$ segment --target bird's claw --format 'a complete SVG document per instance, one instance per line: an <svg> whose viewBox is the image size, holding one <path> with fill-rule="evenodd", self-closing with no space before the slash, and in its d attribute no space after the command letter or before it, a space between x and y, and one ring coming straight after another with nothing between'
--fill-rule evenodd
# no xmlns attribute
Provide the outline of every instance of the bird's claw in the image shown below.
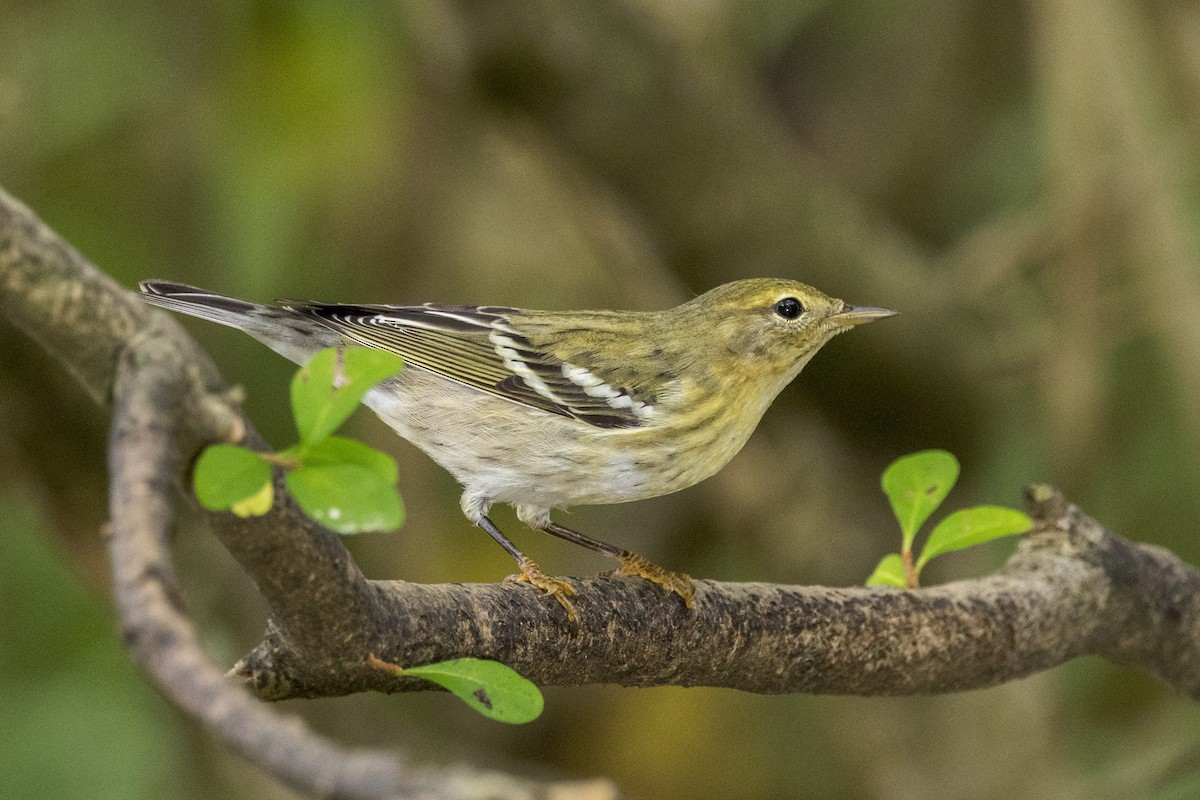
<svg viewBox="0 0 1200 800"><path fill-rule="evenodd" d="M528 583L549 595L563 607L570 622L578 622L578 617L574 604L570 598L576 595L574 588L566 581L546 575L535 562L527 559L518 562L521 572L507 577L505 581L517 583Z"/></svg>
<svg viewBox="0 0 1200 800"><path fill-rule="evenodd" d="M695 589L693 581L687 574L669 571L649 561L644 557L635 553L625 553L619 557L620 567L615 574L622 576L641 577L662 587L665 591L677 594L682 598L687 608L692 608Z"/></svg>

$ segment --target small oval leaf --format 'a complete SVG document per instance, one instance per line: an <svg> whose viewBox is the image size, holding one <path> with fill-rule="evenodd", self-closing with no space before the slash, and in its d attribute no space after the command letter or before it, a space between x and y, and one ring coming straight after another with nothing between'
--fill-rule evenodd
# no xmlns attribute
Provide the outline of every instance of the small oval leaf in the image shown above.
<svg viewBox="0 0 1200 800"><path fill-rule="evenodd" d="M869 587L874 586L891 586L901 588L907 588L905 573L901 556L895 552L883 557L871 575L867 580L865 585Z"/></svg>
<svg viewBox="0 0 1200 800"><path fill-rule="evenodd" d="M911 454L895 460L883 473L881 484L902 530L904 549L908 551L920 527L947 496L957 480L959 473L959 463L952 454L943 450L928 450Z"/></svg>
<svg viewBox="0 0 1200 800"><path fill-rule="evenodd" d="M193 478L193 490L201 505L210 510L225 510L262 492L265 483L269 488L271 476L269 464L259 454L241 447L228 444L216 444L205 449L196 462Z"/></svg>
<svg viewBox="0 0 1200 800"><path fill-rule="evenodd" d="M348 418L368 390L377 383L399 372L403 365L403 359L391 352L370 348L350 347L346 348L327 348L317 353L294 377L291 386L291 399L293 411L301 441L308 444L317 442L328 436Z"/></svg>
<svg viewBox="0 0 1200 800"><path fill-rule="evenodd" d="M285 479L288 490L307 514L324 526L340 534L351 534L372 531L390 530L399 527L403 521L403 507L394 483L385 480L375 471L357 464L343 463L317 466L302 466L289 472Z"/></svg>
<svg viewBox="0 0 1200 800"><path fill-rule="evenodd" d="M514 724L530 723L542 713L544 702L543 697L537 686L506 665L495 661L467 658L463 658L403 669L403 674L422 678L436 683L456 695L479 713L494 720Z"/></svg>
<svg viewBox="0 0 1200 800"><path fill-rule="evenodd" d="M948 516L935 527L924 547L917 566L918 570L934 557L949 552L980 544L999 538L1024 533L1032 527L1032 520L1025 514L1017 510L996 506L981 506L958 511Z"/></svg>
<svg viewBox="0 0 1200 800"><path fill-rule="evenodd" d="M383 480L390 484L395 484L399 476L398 469L395 459L388 455L353 439L336 436L330 436L298 451L301 464L307 466L322 466L343 463L357 464L374 472Z"/></svg>

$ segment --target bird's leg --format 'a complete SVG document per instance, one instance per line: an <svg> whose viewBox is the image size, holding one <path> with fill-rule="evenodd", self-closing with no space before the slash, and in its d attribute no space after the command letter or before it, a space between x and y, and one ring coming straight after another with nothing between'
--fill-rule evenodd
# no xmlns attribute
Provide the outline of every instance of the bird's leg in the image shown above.
<svg viewBox="0 0 1200 800"><path fill-rule="evenodd" d="M483 529L515 559L520 569L518 574L509 576L505 579L512 582L526 582L548 594L558 602L565 610L569 621L576 622L578 619L574 604L570 599L575 595L575 590L568 582L546 575L538 565L515 546L486 515L481 515L474 523Z"/></svg>
<svg viewBox="0 0 1200 800"><path fill-rule="evenodd" d="M547 517L533 527L618 560L621 566L616 574L623 576L641 577L660 586L666 591L678 594L688 608L692 608L695 589L691 577L685 574L669 571L651 562L641 555L592 538L551 521ZM523 517L523 521L531 522Z"/></svg>

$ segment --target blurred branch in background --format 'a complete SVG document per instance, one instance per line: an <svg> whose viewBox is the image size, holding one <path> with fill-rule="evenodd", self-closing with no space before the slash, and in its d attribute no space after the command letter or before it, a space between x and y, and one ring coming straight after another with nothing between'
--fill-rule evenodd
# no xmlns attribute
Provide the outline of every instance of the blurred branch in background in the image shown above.
<svg viewBox="0 0 1200 800"><path fill-rule="evenodd" d="M1185 149L1186 121L1171 111L1167 66L1154 50L1155 29L1127 3L1040 0L1032 3L1036 60L1048 135L1048 168L1052 201L1067 238L1059 258L1058 319L1061 330L1044 371L1051 387L1049 408L1062 457L1078 461L1063 466L1076 471L1096 455L1104 395L1102 372L1107 350L1113 346L1112 320L1147 319L1164 345L1177 383L1178 400L1196 444L1200 439L1200 309L1200 250L1191 216L1191 189L1196 173L1196 152ZM1113 264L1114 251L1127 266Z"/></svg>
<svg viewBox="0 0 1200 800"><path fill-rule="evenodd" d="M939 286L927 287L930 263L911 239L859 201L828 175L821 162L790 136L752 82L753 75L720 70L693 51L665 39L623 4L572 6L539 1L511 9L487 3L457 3L457 38L465 43L466 79L502 112L531 118L566 153L623 194L658 233L672 265L685 265L700 288L735 275L772 274L784 263L817 284L838 285L842 294L882 293L917 314L938 301Z"/></svg>

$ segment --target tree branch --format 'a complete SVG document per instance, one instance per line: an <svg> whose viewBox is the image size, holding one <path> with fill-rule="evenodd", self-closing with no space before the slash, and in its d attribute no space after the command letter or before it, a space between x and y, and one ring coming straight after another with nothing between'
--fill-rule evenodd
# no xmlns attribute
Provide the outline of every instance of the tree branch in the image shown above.
<svg viewBox="0 0 1200 800"><path fill-rule="evenodd" d="M766 693L799 692L868 695L901 695L955 691L990 686L1037 672L1084 655L1098 655L1146 670L1190 697L1200 697L1200 572L1160 548L1133 544L1109 533L1048 487L1031 487L1026 500L1038 523L1002 571L989 577L918 590L800 587L698 581L695 609L689 610L654 586L634 579L577 579L579 625L569 624L555 602L518 585L418 585L395 582L367 583L371 599L370 628L358 627L352 643L301 651L271 635L233 670L269 699L333 695L366 690L393 691L424 688L419 682L403 683L366 666L367 654L404 665L468 656L497 659L542 685L589 684L716 686Z"/></svg>

